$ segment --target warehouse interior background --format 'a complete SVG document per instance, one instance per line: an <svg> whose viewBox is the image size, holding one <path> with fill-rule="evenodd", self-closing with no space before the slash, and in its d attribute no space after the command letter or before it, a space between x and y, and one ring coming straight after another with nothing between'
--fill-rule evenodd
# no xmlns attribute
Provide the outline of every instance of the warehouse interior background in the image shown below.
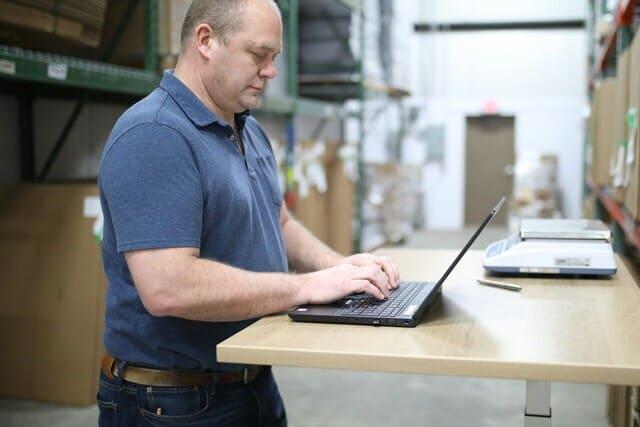
<svg viewBox="0 0 640 427"><path fill-rule="evenodd" d="M278 76L270 85L260 108L253 112L268 133L281 169L281 188L290 209L312 232L340 252L371 251L383 246L458 248L503 193L509 196L508 207L476 245L478 249L516 232L520 218L600 218L612 226L615 250L638 267L638 155L637 108L640 103L640 40L636 33L640 19L639 0L286 0L278 2L285 23L284 50L277 62ZM61 1L0 0L0 269L0 336L5 344L0 357L0 426L48 425L67 426L95 425L98 417L94 401L101 342L105 281L100 256L100 215L95 182L103 147L118 116L157 85L161 71L174 65L179 49L179 32L189 0L118 0ZM432 417L434 425L509 426L520 423L523 402L508 398L523 385L516 381L407 376L278 368L276 372L292 425L402 425L420 417ZM556 398L569 403L555 416L554 426L638 426L638 389L561 383ZM462 422L452 422L447 414L467 412L470 404L479 415ZM622 416L611 408L614 399L623 400ZM371 395L366 399L353 383L365 384ZM385 415L393 406L405 409L399 414ZM62 372L74 372L73 379L62 378Z"/></svg>

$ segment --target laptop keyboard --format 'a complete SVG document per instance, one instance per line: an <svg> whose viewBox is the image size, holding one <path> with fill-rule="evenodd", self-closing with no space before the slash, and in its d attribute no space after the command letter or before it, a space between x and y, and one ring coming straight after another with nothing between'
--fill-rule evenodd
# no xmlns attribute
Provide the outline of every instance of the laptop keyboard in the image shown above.
<svg viewBox="0 0 640 427"><path fill-rule="evenodd" d="M384 300L379 300L367 294L361 294L345 298L346 301L341 308L337 309L334 313L336 315L350 315L386 317L394 317L401 313L408 302L422 289L424 282L401 282L399 287L392 290L388 299Z"/></svg>

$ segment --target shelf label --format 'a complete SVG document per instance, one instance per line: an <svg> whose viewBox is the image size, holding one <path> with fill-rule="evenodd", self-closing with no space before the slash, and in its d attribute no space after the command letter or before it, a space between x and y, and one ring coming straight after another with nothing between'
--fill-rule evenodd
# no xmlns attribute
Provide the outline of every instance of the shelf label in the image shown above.
<svg viewBox="0 0 640 427"><path fill-rule="evenodd" d="M68 68L66 64L49 63L47 69L47 77L58 80L66 80Z"/></svg>
<svg viewBox="0 0 640 427"><path fill-rule="evenodd" d="M7 60L0 60L0 73L12 75L15 75L16 71L16 66L15 62Z"/></svg>

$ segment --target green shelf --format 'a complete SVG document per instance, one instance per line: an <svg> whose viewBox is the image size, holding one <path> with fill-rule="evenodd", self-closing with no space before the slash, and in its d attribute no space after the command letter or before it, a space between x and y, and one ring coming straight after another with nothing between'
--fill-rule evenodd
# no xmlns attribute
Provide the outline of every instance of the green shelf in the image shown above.
<svg viewBox="0 0 640 427"><path fill-rule="evenodd" d="M19 80L44 83L135 95L146 95L156 87L160 78L158 74L153 72L99 62L6 46L0 44L0 77Z"/></svg>
<svg viewBox="0 0 640 427"><path fill-rule="evenodd" d="M265 96L260 107L255 111L274 114L284 114L299 115L323 118L338 118L344 116L344 111L341 105L333 103L303 98L296 98L276 96Z"/></svg>
<svg viewBox="0 0 640 427"><path fill-rule="evenodd" d="M0 78L4 78L57 85L69 86L88 89L144 96L157 87L160 77L157 73L133 68L119 66L98 62L0 45ZM276 114L298 114L325 118L338 117L342 114L341 105L305 99L285 97L265 97L263 104L258 111Z"/></svg>

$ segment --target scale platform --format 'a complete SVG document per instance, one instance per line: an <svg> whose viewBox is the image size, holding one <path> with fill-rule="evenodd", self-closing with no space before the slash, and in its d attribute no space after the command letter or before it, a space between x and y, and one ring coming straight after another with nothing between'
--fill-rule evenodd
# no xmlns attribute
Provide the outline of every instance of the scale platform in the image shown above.
<svg viewBox="0 0 640 427"><path fill-rule="evenodd" d="M486 249L483 262L484 268L491 273L514 274L584 275L593 276L612 276L618 271L611 245L611 231L599 220L560 220L522 219L519 234L492 244Z"/></svg>

